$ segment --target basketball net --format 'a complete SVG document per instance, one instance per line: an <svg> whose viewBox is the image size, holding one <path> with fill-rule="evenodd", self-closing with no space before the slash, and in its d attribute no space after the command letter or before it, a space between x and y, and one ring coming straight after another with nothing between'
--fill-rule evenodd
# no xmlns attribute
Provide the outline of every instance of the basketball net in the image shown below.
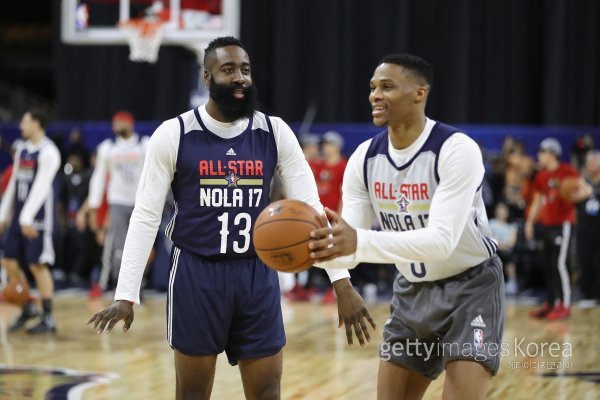
<svg viewBox="0 0 600 400"><path fill-rule="evenodd" d="M129 60L136 62L141 62L156 63L163 35L164 25L164 21L154 21L143 19L132 19L119 25L119 27L126 35L130 50Z"/></svg>

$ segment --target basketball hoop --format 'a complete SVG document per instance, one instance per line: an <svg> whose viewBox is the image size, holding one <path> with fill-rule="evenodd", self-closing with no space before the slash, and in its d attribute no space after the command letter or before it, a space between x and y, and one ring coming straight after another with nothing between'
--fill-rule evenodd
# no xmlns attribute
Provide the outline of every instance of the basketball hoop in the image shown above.
<svg viewBox="0 0 600 400"><path fill-rule="evenodd" d="M156 63L160 46L162 41L163 31L165 22L161 20L156 21L145 19L133 19L120 24L119 27L126 35L130 50L129 60L136 62L141 62Z"/></svg>

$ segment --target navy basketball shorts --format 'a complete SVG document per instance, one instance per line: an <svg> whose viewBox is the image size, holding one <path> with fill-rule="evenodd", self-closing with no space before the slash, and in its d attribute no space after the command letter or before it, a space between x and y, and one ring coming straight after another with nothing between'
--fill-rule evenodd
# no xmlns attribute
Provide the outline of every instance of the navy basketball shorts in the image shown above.
<svg viewBox="0 0 600 400"><path fill-rule="evenodd" d="M504 317L504 284L502 264L498 256L495 255L488 260L457 275L442 280L427 282L409 282L400 273L394 283L394 292L391 305L391 314L384 326L383 341L380 347L380 359L394 363L415 371L431 379L435 379L451 361L464 360L479 362L495 375L498 371L502 346L502 337Z"/></svg>
<svg viewBox="0 0 600 400"><path fill-rule="evenodd" d="M42 230L38 230L39 235L33 239L28 239L22 235L20 225L17 218L14 217L9 229L6 233L4 247L4 257L19 260L27 265L36 264L40 264L53 265L55 260L55 254L53 244L52 235L50 231Z"/></svg>
<svg viewBox="0 0 600 400"><path fill-rule="evenodd" d="M285 346L285 336L281 311L279 282L277 273L267 267L256 257L240 259L223 259L215 260L203 258L173 246L170 270L167 303L167 336L170 346L184 354L192 356L215 355L225 351L231 365L236 365L239 360L271 356L276 354Z"/></svg>

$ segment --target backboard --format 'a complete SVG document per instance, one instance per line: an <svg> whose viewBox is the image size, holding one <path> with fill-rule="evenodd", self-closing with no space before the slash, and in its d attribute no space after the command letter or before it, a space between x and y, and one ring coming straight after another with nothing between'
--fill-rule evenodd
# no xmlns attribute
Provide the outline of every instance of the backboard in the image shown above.
<svg viewBox="0 0 600 400"><path fill-rule="evenodd" d="M213 39L220 36L230 36L239 37L240 15L240 0L92 0L61 0L61 38L64 43L78 45L107 45L128 44L127 35L119 26L135 18L151 18L154 14L166 18L162 35L162 44L179 45L187 47L197 52L199 58L202 57L202 49Z"/></svg>

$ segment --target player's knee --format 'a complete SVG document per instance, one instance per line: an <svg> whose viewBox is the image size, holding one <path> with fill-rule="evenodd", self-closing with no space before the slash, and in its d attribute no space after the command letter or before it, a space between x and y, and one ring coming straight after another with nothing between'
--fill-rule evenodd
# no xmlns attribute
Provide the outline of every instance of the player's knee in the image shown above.
<svg viewBox="0 0 600 400"><path fill-rule="evenodd" d="M248 393L247 400L280 400L280 383L279 379L273 379L262 381L264 382L258 382L253 388L252 393Z"/></svg>
<svg viewBox="0 0 600 400"><path fill-rule="evenodd" d="M212 384L198 380L192 382L188 381L189 382L178 380L176 386L177 400L206 400L210 399L212 388Z"/></svg>
<svg viewBox="0 0 600 400"><path fill-rule="evenodd" d="M30 271L34 273L37 273L42 271L46 269L47 268L46 265L42 264L30 264L29 267Z"/></svg>

